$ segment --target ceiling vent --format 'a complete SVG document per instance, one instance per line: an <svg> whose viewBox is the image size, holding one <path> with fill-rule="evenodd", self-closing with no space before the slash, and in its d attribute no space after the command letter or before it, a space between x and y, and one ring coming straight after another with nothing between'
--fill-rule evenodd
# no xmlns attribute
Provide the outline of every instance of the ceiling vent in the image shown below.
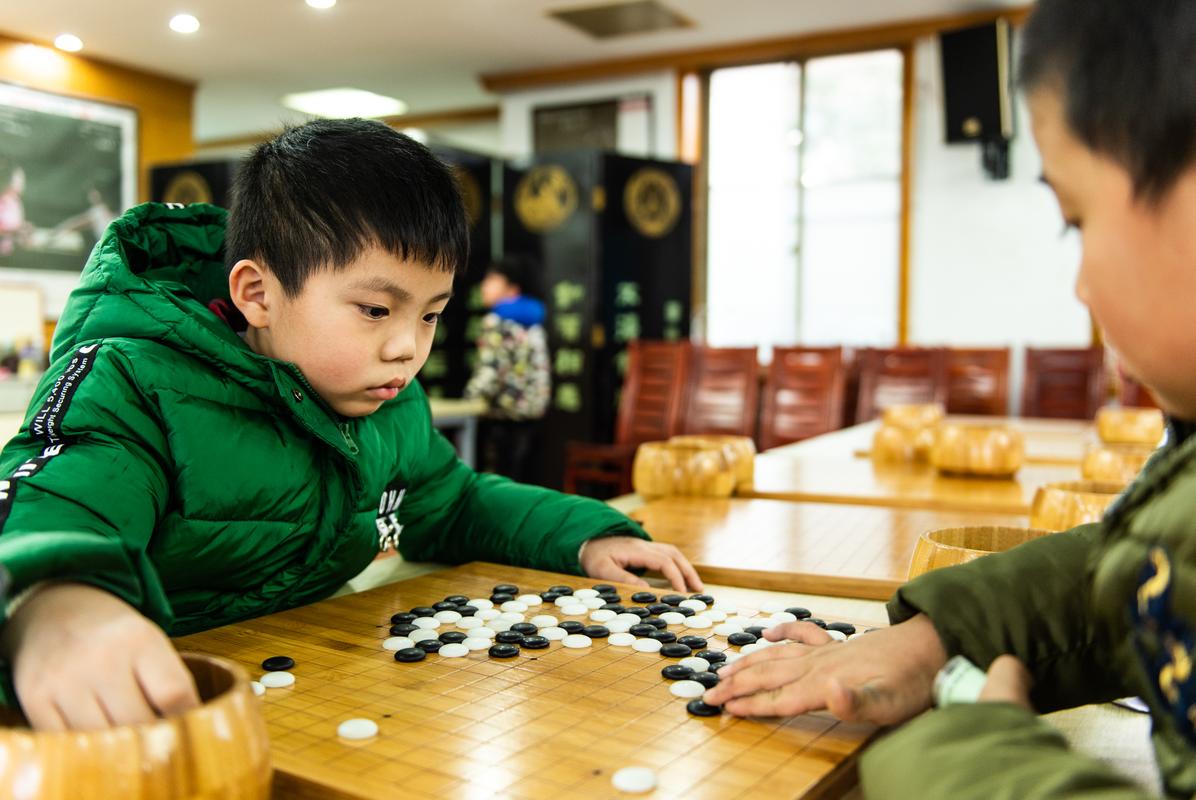
<svg viewBox="0 0 1196 800"><path fill-rule="evenodd" d="M653 0L635 0L631 2L621 2L597 6L565 9L549 12L549 15L577 29L596 39L609 39L622 36L688 28L693 27L692 22Z"/></svg>

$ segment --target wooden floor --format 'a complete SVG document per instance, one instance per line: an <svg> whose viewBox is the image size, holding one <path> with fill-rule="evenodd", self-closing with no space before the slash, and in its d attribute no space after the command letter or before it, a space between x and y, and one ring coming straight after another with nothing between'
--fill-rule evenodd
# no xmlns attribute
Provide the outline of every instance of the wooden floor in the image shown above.
<svg viewBox="0 0 1196 800"><path fill-rule="evenodd" d="M486 598L495 584L509 581L530 592L561 582L580 589L593 580L487 564L472 564L179 639L177 647L229 657L259 676L261 659L282 653L296 659L294 687L268 690L262 701L271 740L277 798L369 798L424 795L451 798L596 798L621 796L611 788L611 773L626 765L653 767L660 783L654 798L839 797L854 785L856 756L875 731L871 726L841 723L822 713L779 719L697 718L686 713L684 700L672 696L659 670L672 659L612 646L600 639L588 650L569 650L554 642L548 650L528 651L506 662L489 658L484 650L456 660L430 655L424 662L401 664L381 648L392 613L435 602L453 593ZM374 719L382 729L375 739L353 744L336 738L337 723L356 716ZM726 649L725 639L708 636L712 649ZM626 600L635 589L619 587Z"/></svg>

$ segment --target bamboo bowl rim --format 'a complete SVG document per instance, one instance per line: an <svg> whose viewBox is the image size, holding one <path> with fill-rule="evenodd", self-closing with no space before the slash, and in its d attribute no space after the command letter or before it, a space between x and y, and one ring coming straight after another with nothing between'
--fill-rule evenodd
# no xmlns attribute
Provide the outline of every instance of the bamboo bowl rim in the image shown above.
<svg viewBox="0 0 1196 800"><path fill-rule="evenodd" d="M987 554L1005 551L977 548L943 541L938 537L943 536L990 533L997 534L1016 534L1022 536L1023 542L1055 533L1046 529L1041 528L1009 526L990 526L975 525L971 526L961 526L924 531L918 539L926 541L939 550L950 551L982 553Z"/></svg>

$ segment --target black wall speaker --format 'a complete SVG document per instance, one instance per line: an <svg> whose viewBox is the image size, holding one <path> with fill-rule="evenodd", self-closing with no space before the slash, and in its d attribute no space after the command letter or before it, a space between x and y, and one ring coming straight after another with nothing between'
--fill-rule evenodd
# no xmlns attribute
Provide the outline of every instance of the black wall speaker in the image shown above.
<svg viewBox="0 0 1196 800"><path fill-rule="evenodd" d="M230 200L229 194L234 176L239 165L240 160L222 160L216 161L181 163L153 167L150 171L151 197L153 201L185 204L204 202L227 208Z"/></svg>
<svg viewBox="0 0 1196 800"><path fill-rule="evenodd" d="M1010 57L1010 26L1006 20L1000 19L993 23L939 34L945 105L946 141L950 143L1011 139L1014 134Z"/></svg>

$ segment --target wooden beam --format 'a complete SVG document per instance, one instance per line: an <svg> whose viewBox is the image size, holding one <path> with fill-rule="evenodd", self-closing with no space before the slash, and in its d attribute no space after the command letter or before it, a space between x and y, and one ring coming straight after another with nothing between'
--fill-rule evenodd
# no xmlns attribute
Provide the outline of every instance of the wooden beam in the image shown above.
<svg viewBox="0 0 1196 800"><path fill-rule="evenodd" d="M905 46L920 38L936 34L941 31L981 24L1004 18L1016 25L1022 23L1032 8L1028 6L994 9L873 26L817 32L799 36L749 41L733 44L510 72L484 74L479 78L486 90L501 93L554 84L600 80L619 76L664 70L699 71L724 66L782 60L799 59L837 53Z"/></svg>

